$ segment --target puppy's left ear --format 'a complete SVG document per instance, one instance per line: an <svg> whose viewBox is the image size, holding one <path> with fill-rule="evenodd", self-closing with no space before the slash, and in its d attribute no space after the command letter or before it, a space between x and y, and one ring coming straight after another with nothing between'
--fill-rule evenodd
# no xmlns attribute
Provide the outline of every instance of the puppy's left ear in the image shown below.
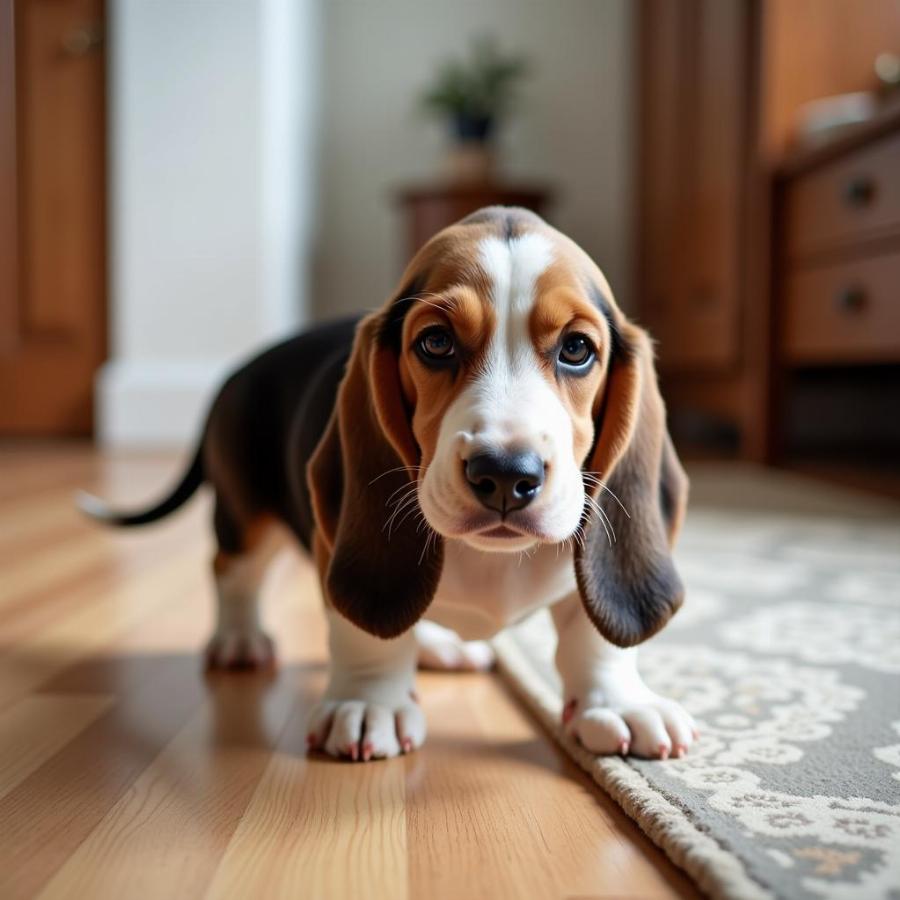
<svg viewBox="0 0 900 900"><path fill-rule="evenodd" d="M424 529L414 512L419 453L410 427L398 371L398 351L385 336L385 321L390 312L371 315L360 323L332 418L309 463L307 477L318 537L327 556L324 584L327 597L336 610L360 628L384 639L402 634L419 619L432 600L441 572L444 546Z"/></svg>
<svg viewBox="0 0 900 900"><path fill-rule="evenodd" d="M671 548L683 518L687 495L687 480L666 430L664 405L658 389L651 344L645 332L623 320L614 327L614 338L602 402L597 417L595 448L585 468L597 474L609 490L594 486L588 477L585 485L609 518L605 524L596 512L587 511L583 546L575 547L576 580L588 615L605 638L622 647L637 645L661 629L682 604L684 590L671 558Z"/></svg>

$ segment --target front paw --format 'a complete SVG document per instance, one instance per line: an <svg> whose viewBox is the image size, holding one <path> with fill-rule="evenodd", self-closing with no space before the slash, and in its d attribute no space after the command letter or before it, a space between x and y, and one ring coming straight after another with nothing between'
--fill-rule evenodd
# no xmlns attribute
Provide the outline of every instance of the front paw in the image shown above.
<svg viewBox="0 0 900 900"><path fill-rule="evenodd" d="M604 705L588 700L570 699L564 708L563 719L566 732L574 737L588 750L599 755L632 754L640 757L665 759L684 756L698 736L696 726L692 718L679 703L648 692L638 698Z"/></svg>
<svg viewBox="0 0 900 900"><path fill-rule="evenodd" d="M426 731L424 716L418 704L411 697L408 701L391 706L362 699L323 699L313 710L310 716L307 743L310 750L320 750L333 757L361 761L393 757L410 752L423 744Z"/></svg>

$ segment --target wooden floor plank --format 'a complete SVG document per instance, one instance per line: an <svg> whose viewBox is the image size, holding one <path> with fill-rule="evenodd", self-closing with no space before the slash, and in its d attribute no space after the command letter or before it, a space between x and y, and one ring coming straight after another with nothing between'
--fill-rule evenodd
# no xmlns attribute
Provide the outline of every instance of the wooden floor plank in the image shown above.
<svg viewBox="0 0 900 900"><path fill-rule="evenodd" d="M58 870L184 724L203 699L204 685L197 677L194 659L173 657L162 676L146 684L143 689L130 696L127 703L116 704L72 740L68 745L0 800L0 822L15 823L15 827L6 830L0 845L0 896L7 898L32 898Z"/></svg>
<svg viewBox="0 0 900 900"><path fill-rule="evenodd" d="M38 632L20 641L0 659L0 709L35 689L52 676L111 640L114 636L139 621L150 617L180 591L199 593L203 585L203 576L197 569L196 554L187 552L143 578L98 595L91 592L79 602L74 602L67 613L58 617Z"/></svg>
<svg viewBox="0 0 900 900"><path fill-rule="evenodd" d="M365 900L404 900L408 895L405 802L406 758L365 765L305 758L306 710L301 703L282 738L212 884L206 898L243 900L264 885L266 897L290 899L300 896L315 898L344 897Z"/></svg>
<svg viewBox="0 0 900 900"><path fill-rule="evenodd" d="M71 490L63 489L43 492L43 496L24 502L20 499L16 501L0 502L0 559L12 558L21 549L28 549L29 544L54 542L58 535L64 536L78 530L83 521L72 503L70 510L68 502L72 500Z"/></svg>
<svg viewBox="0 0 900 900"><path fill-rule="evenodd" d="M272 679L251 675L241 678L213 678L207 701L174 739L146 769L71 856L39 896L45 900L87 896L95 900L120 900L125 897L169 899L176 896L199 897L205 890L269 760L271 750L286 721L296 693L295 678Z"/></svg>
<svg viewBox="0 0 900 900"><path fill-rule="evenodd" d="M87 445L74 442L67 446L39 443L13 441L0 444L0 503L11 500L27 502L44 491L64 488L69 490L90 482L100 465L100 461Z"/></svg>
<svg viewBox="0 0 900 900"><path fill-rule="evenodd" d="M123 558L122 545L102 535L79 533L69 539L41 547L33 552L24 554L19 552L16 560L8 560L3 563L4 581L0 597L0 610L20 604L23 600L28 602L34 594L63 591L69 585L79 582L99 570L112 569ZM125 556L131 563L131 554Z"/></svg>
<svg viewBox="0 0 900 900"><path fill-rule="evenodd" d="M0 798L6 795L24 779L62 748L109 707L112 697L102 695L55 695L44 694L27 697L0 714Z"/></svg>

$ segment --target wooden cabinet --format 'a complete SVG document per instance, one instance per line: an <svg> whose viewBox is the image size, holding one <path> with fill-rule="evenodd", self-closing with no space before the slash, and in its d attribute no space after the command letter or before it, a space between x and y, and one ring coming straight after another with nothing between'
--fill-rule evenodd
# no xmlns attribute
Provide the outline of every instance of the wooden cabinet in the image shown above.
<svg viewBox="0 0 900 900"><path fill-rule="evenodd" d="M798 106L817 97L876 88L873 62L880 52L900 53L900 0L639 0L637 30L637 208L634 279L639 317L657 341L660 379L676 441L693 442L729 436L742 457L769 462L776 455L781 364L786 360L894 360L896 343L886 332L897 331L895 260L859 248L887 239L900 221L900 136L890 132L858 144L851 155L815 156L816 164L792 170L789 189L775 197L775 180L791 150ZM823 263L815 272L805 264L815 256ZM853 254L834 257L852 244Z"/></svg>
<svg viewBox="0 0 900 900"><path fill-rule="evenodd" d="M773 323L771 350L773 380L769 440L770 458L780 460L790 446L800 390L829 395L828 407L851 425L855 436L868 431L867 441L875 451L888 452L888 438L881 437L900 405L900 104L894 109L825 148L788 157L777 172L774 217L778 226L773 249L774 273L772 297ZM852 382L856 396L841 402L842 385ZM865 408L865 430L854 417L859 408ZM834 441L835 427L825 438Z"/></svg>

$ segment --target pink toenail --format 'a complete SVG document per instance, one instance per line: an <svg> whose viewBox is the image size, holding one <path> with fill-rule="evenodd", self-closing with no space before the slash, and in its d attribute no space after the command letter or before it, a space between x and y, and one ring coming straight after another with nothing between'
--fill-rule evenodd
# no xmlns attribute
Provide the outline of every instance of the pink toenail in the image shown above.
<svg viewBox="0 0 900 900"><path fill-rule="evenodd" d="M675 757L680 759L686 755L687 749L684 745L677 744L674 749L674 753Z"/></svg>
<svg viewBox="0 0 900 900"><path fill-rule="evenodd" d="M562 720L563 724L567 724L574 716L577 705L577 699L572 699L565 704L562 713Z"/></svg>
<svg viewBox="0 0 900 900"><path fill-rule="evenodd" d="M374 748L370 742L366 742L363 746L362 757L364 761L369 761L372 757Z"/></svg>
<svg viewBox="0 0 900 900"><path fill-rule="evenodd" d="M666 745L660 744L658 750L659 748L659 758L662 760L668 760L670 753L670 749Z"/></svg>
<svg viewBox="0 0 900 900"><path fill-rule="evenodd" d="M622 756L627 756L630 748L630 744L628 740L623 740L619 746L619 751Z"/></svg>
<svg viewBox="0 0 900 900"><path fill-rule="evenodd" d="M409 753L412 749L412 742L410 738L405 738L401 743L402 749L404 753Z"/></svg>
<svg viewBox="0 0 900 900"><path fill-rule="evenodd" d="M359 758L359 747L358 743L354 742L349 747L349 755L353 761L357 761Z"/></svg>

